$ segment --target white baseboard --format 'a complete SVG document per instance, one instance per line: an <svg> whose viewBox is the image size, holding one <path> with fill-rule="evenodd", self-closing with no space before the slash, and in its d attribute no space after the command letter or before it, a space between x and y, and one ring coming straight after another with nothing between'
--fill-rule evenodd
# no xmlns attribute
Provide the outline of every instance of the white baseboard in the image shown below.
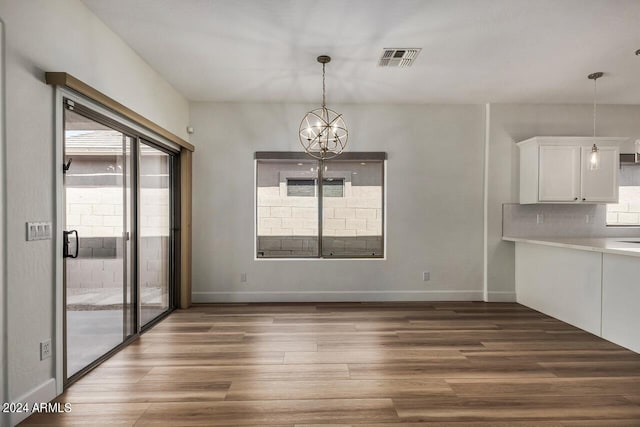
<svg viewBox="0 0 640 427"><path fill-rule="evenodd" d="M511 291L488 291L488 297L486 302L516 302L516 293Z"/></svg>
<svg viewBox="0 0 640 427"><path fill-rule="evenodd" d="M479 290L445 291L407 291L308 291L290 292L282 291L246 292L226 292L222 291L202 292L193 292L192 299L194 303L231 303L238 302L242 303L259 302L373 302L396 301L483 301L483 292Z"/></svg>
<svg viewBox="0 0 640 427"><path fill-rule="evenodd" d="M45 382L29 391L23 395L15 399L12 399L11 402L29 403L29 408L35 403L51 402L50 401L57 397L56 388L56 382L53 377ZM10 416L10 425L15 426L27 418L31 413L12 413Z"/></svg>

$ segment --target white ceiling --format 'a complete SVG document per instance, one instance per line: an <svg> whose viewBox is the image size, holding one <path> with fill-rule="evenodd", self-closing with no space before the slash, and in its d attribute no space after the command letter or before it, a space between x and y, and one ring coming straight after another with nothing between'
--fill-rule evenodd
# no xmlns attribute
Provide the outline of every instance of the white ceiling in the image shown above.
<svg viewBox="0 0 640 427"><path fill-rule="evenodd" d="M326 53L334 59L327 67L327 103L458 103L513 102L588 103L592 101L593 85L585 76L595 70L607 73L598 82L598 101L604 103L640 104L640 58L633 53L640 47L640 0L84 0L85 4L190 101L319 102L321 95L321 68L315 57ZM422 51L412 68L377 68L377 60L384 47L422 47Z"/></svg>

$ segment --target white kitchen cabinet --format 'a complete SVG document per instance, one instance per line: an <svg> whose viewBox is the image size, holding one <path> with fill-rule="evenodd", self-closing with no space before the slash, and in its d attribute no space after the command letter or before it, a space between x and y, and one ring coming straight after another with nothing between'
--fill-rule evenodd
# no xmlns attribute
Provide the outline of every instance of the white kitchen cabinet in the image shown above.
<svg viewBox="0 0 640 427"><path fill-rule="evenodd" d="M640 258L634 248L629 256L598 250L598 244L587 243L583 246L574 242L568 242L564 248L561 243L546 244L522 239L515 244L515 274L517 302L580 328L640 354L640 311L637 307L640 302ZM624 250L608 243L616 251Z"/></svg>
<svg viewBox="0 0 640 427"><path fill-rule="evenodd" d="M591 202L618 203L618 181L619 159L619 147L604 146L599 147L600 157L600 167L596 170L589 170L589 166L591 151L591 147L582 147L581 148L581 200L587 202Z"/></svg>
<svg viewBox="0 0 640 427"><path fill-rule="evenodd" d="M579 146L547 145L542 145L538 147L539 151L538 174L538 200L542 202L573 202L578 200L580 193L581 165L581 151Z"/></svg>
<svg viewBox="0 0 640 427"><path fill-rule="evenodd" d="M600 151L601 160L599 170L589 170L589 158L594 139L590 137L536 137L518 143L520 151L520 204L549 203L617 203L618 197L619 146L628 138L595 138Z"/></svg>
<svg viewBox="0 0 640 427"><path fill-rule="evenodd" d="M603 254L602 305L602 337L637 352L640 352L640 311L638 307L640 300L640 284L637 279L640 275L640 258L627 256Z"/></svg>
<svg viewBox="0 0 640 427"><path fill-rule="evenodd" d="M517 302L599 336L601 332L601 259L602 253L524 243L516 243L515 274Z"/></svg>

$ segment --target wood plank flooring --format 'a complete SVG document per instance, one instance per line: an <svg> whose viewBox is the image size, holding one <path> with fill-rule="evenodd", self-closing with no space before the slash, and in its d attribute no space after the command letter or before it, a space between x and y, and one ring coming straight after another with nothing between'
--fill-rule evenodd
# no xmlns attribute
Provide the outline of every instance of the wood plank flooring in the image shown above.
<svg viewBox="0 0 640 427"><path fill-rule="evenodd" d="M72 411L66 414L36 414L26 420L23 425L72 426L120 425L153 426L400 426L640 426L640 355L520 305L508 303L442 302L435 303L251 304L201 306L178 311L68 389L57 401L71 403Z"/></svg>

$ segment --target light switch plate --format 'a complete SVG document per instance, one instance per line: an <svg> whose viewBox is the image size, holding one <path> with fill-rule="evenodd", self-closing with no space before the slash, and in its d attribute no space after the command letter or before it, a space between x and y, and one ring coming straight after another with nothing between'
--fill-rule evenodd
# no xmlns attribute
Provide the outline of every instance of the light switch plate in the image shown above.
<svg viewBox="0 0 640 427"><path fill-rule="evenodd" d="M27 222L26 224L27 234L26 241L46 240L50 240L52 237L52 222Z"/></svg>

